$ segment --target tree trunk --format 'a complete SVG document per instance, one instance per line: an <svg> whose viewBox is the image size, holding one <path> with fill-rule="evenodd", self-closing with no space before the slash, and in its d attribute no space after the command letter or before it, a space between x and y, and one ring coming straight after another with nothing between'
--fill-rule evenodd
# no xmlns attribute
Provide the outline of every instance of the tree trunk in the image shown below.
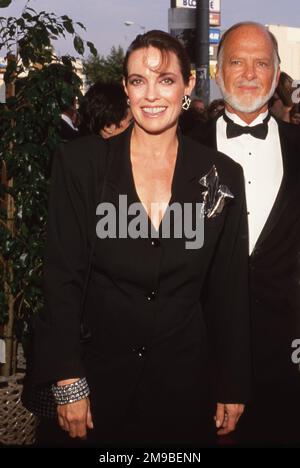
<svg viewBox="0 0 300 468"><path fill-rule="evenodd" d="M3 326L6 351L6 362L0 366L0 375L7 377L8 376L16 372L17 346L16 338L14 332L14 298L10 288L13 278L13 270L10 260L4 260L4 291L7 299L8 307L8 322ZM4 209L7 214L7 219L6 228L14 236L14 213L15 209L13 197L9 194L6 194L3 201ZM5 162L3 161L1 171L1 182L8 187L13 187L13 180L7 178L7 174ZM15 87L14 82L6 83L6 98L10 97L15 95ZM7 60L15 60L14 56L10 55ZM13 121L11 125L15 125ZM13 144L11 143L11 148ZM8 278L9 284L7 281Z"/></svg>
<svg viewBox="0 0 300 468"><path fill-rule="evenodd" d="M14 298L9 285L12 281L13 277L13 272L10 260L6 260L4 263L4 291L7 298L8 308L8 321L4 326L4 337L6 349L6 362L0 367L0 375L4 376L8 376L16 371L16 351L17 345L14 333ZM7 214L7 229L12 235L14 231L14 201L11 195L6 194L4 201L5 205L5 210ZM2 171L2 182L4 177L6 177L6 169L3 162ZM6 184L8 187L12 187L13 183L12 179L8 181L6 179ZM8 278L9 284L7 281Z"/></svg>

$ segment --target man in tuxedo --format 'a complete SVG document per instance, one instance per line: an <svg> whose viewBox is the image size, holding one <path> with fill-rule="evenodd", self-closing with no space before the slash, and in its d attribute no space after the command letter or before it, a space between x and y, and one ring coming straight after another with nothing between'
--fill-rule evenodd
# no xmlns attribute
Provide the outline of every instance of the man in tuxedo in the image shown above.
<svg viewBox="0 0 300 468"><path fill-rule="evenodd" d="M252 333L253 387L253 399L240 422L239 435L242 444L291 444L300 443L300 365L292 357L296 340L300 338L300 137L297 127L287 123L278 121L268 112L268 102L276 87L280 72L280 61L276 39L263 25L247 22L234 25L225 32L219 45L217 79L225 101L225 112L214 120L194 128L189 136L207 145L215 147L242 165L244 172L247 204L249 235L249 265Z"/></svg>
<svg viewBox="0 0 300 468"><path fill-rule="evenodd" d="M76 120L77 111L76 108L76 100L74 97L74 102L72 106L68 107L65 107L62 109L60 125L59 131L61 139L65 142L70 141L78 137L79 135L78 130L75 126L74 123Z"/></svg>
<svg viewBox="0 0 300 468"><path fill-rule="evenodd" d="M58 129L62 142L68 142L78 137L79 133L76 126L77 114L77 96L81 95L80 87L81 85L81 80L73 69L61 63L51 63L47 68L50 73L49 78L53 80L53 95L61 113L60 117L61 117Z"/></svg>

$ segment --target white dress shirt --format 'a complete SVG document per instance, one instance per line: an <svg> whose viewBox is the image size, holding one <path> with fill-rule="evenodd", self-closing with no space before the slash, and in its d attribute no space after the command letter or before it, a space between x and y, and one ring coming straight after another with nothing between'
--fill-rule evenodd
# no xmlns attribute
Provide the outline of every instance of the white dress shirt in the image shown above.
<svg viewBox="0 0 300 468"><path fill-rule="evenodd" d="M274 203L279 190L283 175L283 168L281 147L277 122L272 116L268 123L268 134L265 140L258 139L249 134L244 134L234 138L228 139L226 135L226 123L222 115L217 121L217 148L242 166L244 172L249 231L249 253L251 253L266 222ZM240 119L236 114L232 114L226 111L227 116L237 124L243 126L248 124ZM259 115L249 126L254 126L261 123L267 115L267 111Z"/></svg>
<svg viewBox="0 0 300 468"><path fill-rule="evenodd" d="M73 130L78 131L78 130L74 125L70 117L65 114L61 114L61 119L65 121Z"/></svg>

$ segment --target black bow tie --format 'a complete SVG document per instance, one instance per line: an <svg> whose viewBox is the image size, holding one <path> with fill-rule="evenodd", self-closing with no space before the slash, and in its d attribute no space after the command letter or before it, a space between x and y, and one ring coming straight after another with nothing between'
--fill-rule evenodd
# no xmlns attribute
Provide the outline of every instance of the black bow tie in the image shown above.
<svg viewBox="0 0 300 468"><path fill-rule="evenodd" d="M224 113L223 116L224 119L227 124L226 130L226 134L228 139L237 137L243 134L249 134L256 138L261 139L266 139L268 132L268 122L270 118L270 114L269 113L262 123L254 126L242 126L235 123Z"/></svg>

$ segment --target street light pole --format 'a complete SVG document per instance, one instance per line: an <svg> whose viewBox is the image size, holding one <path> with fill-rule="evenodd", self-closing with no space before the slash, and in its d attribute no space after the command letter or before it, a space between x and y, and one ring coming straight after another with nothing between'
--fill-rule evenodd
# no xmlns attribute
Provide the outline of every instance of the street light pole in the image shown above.
<svg viewBox="0 0 300 468"><path fill-rule="evenodd" d="M195 60L196 70L196 82L195 91L197 96L203 100L206 106L209 104L210 94L209 64L209 0L197 0L196 11L196 56Z"/></svg>
<svg viewBox="0 0 300 468"><path fill-rule="evenodd" d="M124 21L124 25L128 27L133 26L137 26L141 28L143 32L144 35L146 28L146 27L137 23L133 22L135 21L128 20L126 21ZM126 41L126 50L128 46L127 45L127 36L125 36L126 40L125 43Z"/></svg>
<svg viewBox="0 0 300 468"><path fill-rule="evenodd" d="M133 21L127 20L129 21L125 21L124 23L126 26L130 26L135 25L140 27L143 31L143 33L145 33L146 27L137 23L136 23Z"/></svg>

